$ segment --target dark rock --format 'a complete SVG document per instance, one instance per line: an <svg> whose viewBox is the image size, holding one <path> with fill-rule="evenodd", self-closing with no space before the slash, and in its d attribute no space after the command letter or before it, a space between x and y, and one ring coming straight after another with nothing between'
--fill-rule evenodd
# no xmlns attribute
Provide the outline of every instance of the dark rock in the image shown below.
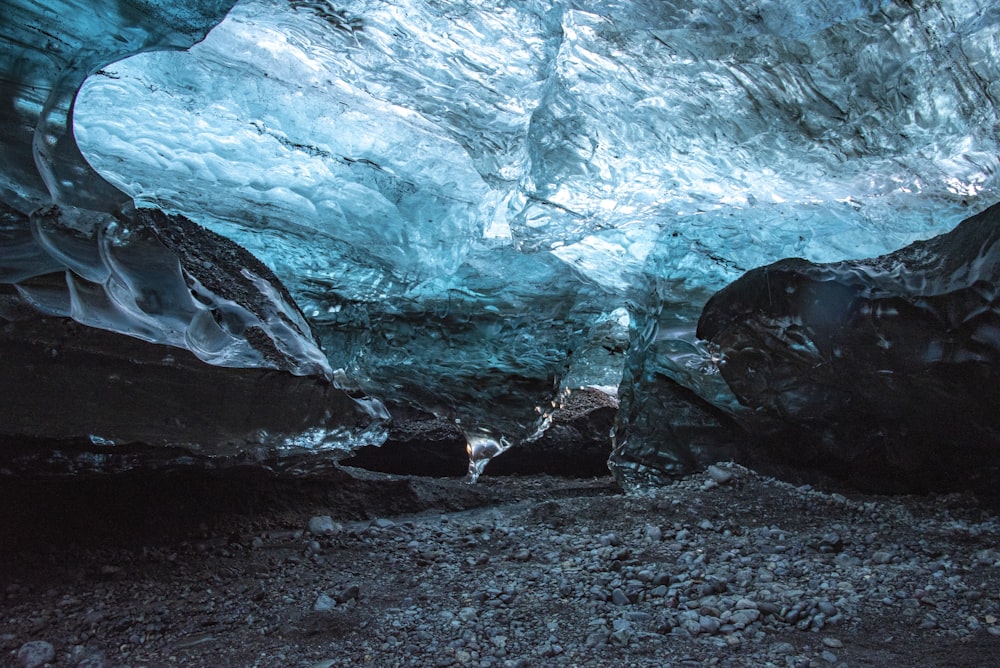
<svg viewBox="0 0 1000 668"><path fill-rule="evenodd" d="M343 464L384 473L455 477L464 475L468 467L468 457L465 438L461 432L450 420L410 407L390 404L389 410L392 415L388 439L380 446L368 446L360 448Z"/></svg>
<svg viewBox="0 0 1000 668"><path fill-rule="evenodd" d="M880 491L914 491L982 487L994 480L1000 460L1000 303L997 298L1000 275L1000 205L962 222L951 232L874 259L818 264L791 258L752 271L710 298L698 324L698 336L720 346L724 359L720 372L741 403L753 412L742 417L759 436L745 454L751 465L772 463L811 468L856 485Z"/></svg>
<svg viewBox="0 0 1000 668"><path fill-rule="evenodd" d="M554 412L551 426L538 440L515 445L491 461L486 469L486 475L526 475L543 473L584 477L607 475L607 462L611 449L610 433L617 411L615 399L597 390L587 388L572 392ZM468 456L465 437L452 421L406 406L394 405L389 408L393 416L388 439L381 447L362 447L343 464L388 473L439 476L462 476L468 470Z"/></svg>
<svg viewBox="0 0 1000 668"><path fill-rule="evenodd" d="M489 463L487 471L491 475L527 475L543 473L579 477L605 476L608 472L607 462L611 451L611 432L618 409L616 399L596 389L584 388L575 391L564 397L560 406L554 411L551 425L538 439L516 445Z"/></svg>
<svg viewBox="0 0 1000 668"><path fill-rule="evenodd" d="M344 587L335 597L337 603L342 604L352 600L357 600L360 596L360 587L356 584L349 584Z"/></svg>
<svg viewBox="0 0 1000 668"><path fill-rule="evenodd" d="M616 424L615 448L611 458L612 469L620 483L627 487L642 487L648 484L661 484L702 469L716 462L733 458L738 443L745 437L737 424L725 413L665 374L661 368L651 373L649 367L656 367L657 352L652 347L644 352L637 352L631 362L639 367L626 372L632 374L628 382L623 384L621 411Z"/></svg>
<svg viewBox="0 0 1000 668"><path fill-rule="evenodd" d="M9 390L0 394L0 465L17 472L68 472L79 469L117 470L189 461L193 458L210 457L216 464L252 462L278 464L271 446L309 430L345 426L359 431L377 425L362 406L321 378L295 376L279 370L222 368L205 364L186 350L153 344L127 336L80 325L68 319L36 317L0 325L0 376Z"/></svg>

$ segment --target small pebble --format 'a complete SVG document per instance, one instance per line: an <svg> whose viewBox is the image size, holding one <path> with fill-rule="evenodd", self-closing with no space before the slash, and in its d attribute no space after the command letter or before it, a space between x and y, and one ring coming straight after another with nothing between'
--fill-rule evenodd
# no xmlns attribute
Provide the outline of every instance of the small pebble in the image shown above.
<svg viewBox="0 0 1000 668"><path fill-rule="evenodd" d="M889 564L892 560L892 554L887 551L876 551L872 556L872 561L877 564L882 565Z"/></svg>
<svg viewBox="0 0 1000 668"><path fill-rule="evenodd" d="M101 651L87 656L75 664L75 668L111 668L113 665Z"/></svg>
<svg viewBox="0 0 1000 668"><path fill-rule="evenodd" d="M718 618L710 616L701 616L698 622L701 632L709 634L714 634L718 632L721 626L721 622Z"/></svg>

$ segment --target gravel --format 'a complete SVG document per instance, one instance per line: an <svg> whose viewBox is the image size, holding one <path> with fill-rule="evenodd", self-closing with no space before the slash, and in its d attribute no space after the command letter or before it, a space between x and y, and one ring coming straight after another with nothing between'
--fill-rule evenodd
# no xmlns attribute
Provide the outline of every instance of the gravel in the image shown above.
<svg viewBox="0 0 1000 668"><path fill-rule="evenodd" d="M4 546L0 658L15 666L150 666L173 665L334 667L339 666L622 666L703 665L808 666L989 665L1000 649L1000 523L995 512L969 496L878 497L792 486L726 462L704 473L641 495L624 496L609 479L484 478L479 484L496 502L465 510L442 510L442 502L416 502L410 513L357 517L357 498L278 513L236 515L180 540L104 546ZM462 483L444 479L439 500Z"/></svg>

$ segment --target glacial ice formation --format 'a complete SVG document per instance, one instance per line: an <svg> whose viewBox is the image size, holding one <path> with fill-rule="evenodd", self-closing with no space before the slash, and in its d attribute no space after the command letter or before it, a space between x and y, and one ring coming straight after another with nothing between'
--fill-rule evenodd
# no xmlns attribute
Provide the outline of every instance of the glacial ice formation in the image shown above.
<svg viewBox="0 0 1000 668"><path fill-rule="evenodd" d="M212 1L162 6L113 2L48 4L26 1L6 6L0 23L4 97L0 151L4 159L0 187L0 315L3 322L3 465L9 471L62 462L56 467L114 469L144 462L168 465L202 455L204 461L261 461L319 451L347 453L360 444L384 438L384 411L377 400L350 397L330 384L334 372L294 299L268 267L236 243L176 214L149 207L133 208L130 198L96 173L80 153L72 127L77 92L87 76L106 63L147 49L186 48L224 17L231 5ZM228 373L201 368L194 360L237 370ZM47 438L35 453L23 445ZM66 325L71 320L91 328L82 330ZM81 447L81 442L97 446L97 453ZM151 445L155 455L137 455ZM58 447L47 460L45 448Z"/></svg>
<svg viewBox="0 0 1000 668"><path fill-rule="evenodd" d="M3 319L29 309L190 351L207 362L323 376L370 408L377 399L445 415L469 435L503 447L537 438L568 388L622 385L613 469L630 485L679 474L738 452L748 397L726 366L727 347L700 339L695 325L710 296L748 271L790 256L821 264L876 256L947 231L997 200L1000 8L988 0L899 1L853 0L730 2L639 0L265 0L140 3L13 0L0 22L3 80L0 270ZM251 252L274 275L187 259L193 248L170 246L168 230L146 232L141 219L189 220ZM116 242L134 227L161 259L117 269ZM225 273L219 283L244 285L245 303L204 287L203 275ZM170 308L153 307L143 291L154 289ZM208 348L198 343L202 325L212 330Z"/></svg>
<svg viewBox="0 0 1000 668"><path fill-rule="evenodd" d="M997 283L1000 273L1000 205L995 205L946 234L877 258L817 265L800 259L788 259L751 271L710 298L699 321L698 335L716 344L725 360L719 372L745 406L755 411L748 419L758 433L778 432L754 448L754 457L810 465L815 459L860 483L884 488L887 480L896 480L901 489L954 487L956 482L984 489L994 484L998 466L996 447L1000 439L1000 301ZM798 442L791 452L788 441Z"/></svg>

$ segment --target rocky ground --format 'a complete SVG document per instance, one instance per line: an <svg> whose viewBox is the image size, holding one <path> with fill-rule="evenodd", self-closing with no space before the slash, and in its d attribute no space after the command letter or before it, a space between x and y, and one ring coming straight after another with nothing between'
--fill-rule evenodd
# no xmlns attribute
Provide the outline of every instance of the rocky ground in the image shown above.
<svg viewBox="0 0 1000 668"><path fill-rule="evenodd" d="M609 477L579 479L538 476L487 476L471 487L457 478L421 478L362 472L295 478L269 476L259 471L191 472L4 481L0 495L0 664L16 666L417 666L993 666L1000 656L1000 525L995 510L968 496L878 497L792 486L729 463L648 494L626 497Z"/></svg>

